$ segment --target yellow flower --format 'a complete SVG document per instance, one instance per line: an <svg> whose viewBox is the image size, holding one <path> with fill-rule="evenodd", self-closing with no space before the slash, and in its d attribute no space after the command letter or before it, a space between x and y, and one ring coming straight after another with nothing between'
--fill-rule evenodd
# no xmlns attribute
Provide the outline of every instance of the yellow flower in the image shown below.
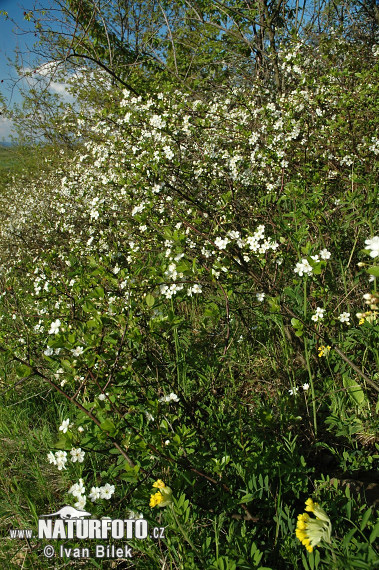
<svg viewBox="0 0 379 570"><path fill-rule="evenodd" d="M308 498L305 502L306 507L305 510L313 513L314 511L315 506L317 506L317 503L314 503L312 499L310 498Z"/></svg>
<svg viewBox="0 0 379 570"><path fill-rule="evenodd" d="M324 345L323 345L318 348L319 353L318 356L320 357L324 356L328 356L329 353L331 349L331 345L330 347L329 345L325 347Z"/></svg>
<svg viewBox="0 0 379 570"><path fill-rule="evenodd" d="M163 481L159 479L152 486L160 490L150 496L150 506L153 507L157 506L162 507L169 505L172 501L172 492L171 488L165 485Z"/></svg>
<svg viewBox="0 0 379 570"><path fill-rule="evenodd" d="M151 495L150 500L150 504L149 502L150 507L154 507L158 505L164 501L162 500L164 500L162 495L159 491L154 494Z"/></svg>
<svg viewBox="0 0 379 570"><path fill-rule="evenodd" d="M296 536L305 547L308 552L312 552L314 547L318 545L323 540L328 543L330 543L332 529L330 519L322 507L321 507L310 498L305 502L306 506L305 510L314 514L316 518L310 517L307 512L298 515L297 526L295 532Z"/></svg>
<svg viewBox="0 0 379 570"><path fill-rule="evenodd" d="M306 524L309 520L310 516L306 513L302 513L304 514L299 514L298 517L297 529L301 530L302 531L306 529Z"/></svg>
<svg viewBox="0 0 379 570"><path fill-rule="evenodd" d="M376 321L378 314L376 311L367 311L364 313L357 313L356 316L360 319L359 321L359 325L362 325L365 321L366 320L371 324Z"/></svg>
<svg viewBox="0 0 379 570"><path fill-rule="evenodd" d="M330 522L330 520L328 516L324 510L319 504L314 502L310 497L306 502L305 501L306 506L305 510L314 514L318 519L323 521L326 522ZM308 517L309 519L309 514Z"/></svg>

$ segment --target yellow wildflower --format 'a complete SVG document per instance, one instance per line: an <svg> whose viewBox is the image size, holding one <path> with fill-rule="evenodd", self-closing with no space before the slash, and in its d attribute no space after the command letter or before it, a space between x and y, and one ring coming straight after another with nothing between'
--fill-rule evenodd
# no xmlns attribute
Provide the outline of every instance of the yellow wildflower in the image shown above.
<svg viewBox="0 0 379 570"><path fill-rule="evenodd" d="M320 357L324 356L328 356L329 353L331 349L331 345L330 347L329 345L325 347L324 345L323 345L318 348L319 353L318 356Z"/></svg>
<svg viewBox="0 0 379 570"><path fill-rule="evenodd" d="M154 494L151 495L150 500L150 504L149 502L150 507L154 507L158 505L164 501L162 500L164 500L162 495L159 491Z"/></svg>
<svg viewBox="0 0 379 570"><path fill-rule="evenodd" d="M366 320L371 324L377 320L378 315L377 311L373 311L369 310L371 311L367 311L364 313L357 313L356 315L358 319L359 317L359 325L362 325L365 321Z"/></svg>
<svg viewBox="0 0 379 570"><path fill-rule="evenodd" d="M315 506L319 505L318 504L313 502L314 501L310 498L308 498L305 502L306 507L305 510L313 513L314 511Z"/></svg>
<svg viewBox="0 0 379 570"><path fill-rule="evenodd" d="M172 501L172 491L170 487L166 486L162 480L158 479L152 486L160 490L150 496L150 506L153 507L158 506L163 507L169 505Z"/></svg>
<svg viewBox="0 0 379 570"><path fill-rule="evenodd" d="M318 545L323 540L328 543L330 543L332 529L330 519L322 507L321 507L310 498L305 502L306 506L305 510L314 514L316 518L310 517L307 512L298 515L297 526L295 532L296 536L305 547L308 552L312 552L314 547Z"/></svg>

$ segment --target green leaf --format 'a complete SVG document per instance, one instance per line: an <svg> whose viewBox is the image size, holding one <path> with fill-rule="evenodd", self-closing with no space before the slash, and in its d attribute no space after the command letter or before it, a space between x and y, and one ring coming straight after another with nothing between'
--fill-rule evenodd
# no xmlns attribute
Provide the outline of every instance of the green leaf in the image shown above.
<svg viewBox="0 0 379 570"><path fill-rule="evenodd" d="M305 255L308 255L309 251L310 251L312 246L311 242L308 241L306 245L307 246L305 246L301 248L301 252Z"/></svg>
<svg viewBox="0 0 379 570"><path fill-rule="evenodd" d="M89 313L94 311L95 310L95 306L92 302L88 301L86 301L82 306L84 312L85 312Z"/></svg>
<svg viewBox="0 0 379 570"><path fill-rule="evenodd" d="M100 428L104 431L110 433L114 433L116 428L112 420L108 419L107 419L102 422L101 421Z"/></svg>
<svg viewBox="0 0 379 570"><path fill-rule="evenodd" d="M379 266L371 266L366 270L368 274L373 275L375 277L379 277Z"/></svg>
<svg viewBox="0 0 379 570"><path fill-rule="evenodd" d="M61 359L61 364L63 367L64 368L69 371L72 371L72 366L71 362L65 359L63 359L62 361Z"/></svg>
<svg viewBox="0 0 379 570"><path fill-rule="evenodd" d="M343 541L343 544L344 548L347 548L352 538L357 531L357 530L355 527L348 532Z"/></svg>
<svg viewBox="0 0 379 570"><path fill-rule="evenodd" d="M321 262L320 262L313 264L313 274L318 275L320 275L322 271L322 266Z"/></svg>
<svg viewBox="0 0 379 570"><path fill-rule="evenodd" d="M86 327L89 328L95 328L99 327L100 322L94 319L90 319L90 320L86 322Z"/></svg>
<svg viewBox="0 0 379 570"><path fill-rule="evenodd" d="M365 402L365 394L360 386L355 380L351 379L348 375L344 374L343 377L343 383L349 395L358 406L362 406Z"/></svg>
<svg viewBox="0 0 379 570"><path fill-rule="evenodd" d="M371 507L367 509L363 516L362 521L360 526L360 530L363 531L369 519L372 512Z"/></svg>
<svg viewBox="0 0 379 570"><path fill-rule="evenodd" d="M369 540L369 541L371 545L374 541L379 535L379 521L375 526L370 535Z"/></svg>
<svg viewBox="0 0 379 570"><path fill-rule="evenodd" d="M16 372L17 374L20 378L24 378L32 374L32 370L29 366L22 364L16 368Z"/></svg>
<svg viewBox="0 0 379 570"><path fill-rule="evenodd" d="M98 298L104 298L105 292L104 294L104 289L101 287L96 287L93 291L93 297Z"/></svg>
<svg viewBox="0 0 379 570"><path fill-rule="evenodd" d="M154 303L155 303L155 299L154 299L153 295L149 294L147 294L145 298L145 301L147 305L149 308L153 307Z"/></svg>
<svg viewBox="0 0 379 570"><path fill-rule="evenodd" d="M247 503L252 501L253 499L253 495L251 494L246 494L248 495L244 495L239 501L240 505L242 503Z"/></svg>
<svg viewBox="0 0 379 570"><path fill-rule="evenodd" d="M288 287L285 287L283 290L284 295L285 295L293 299L296 299L297 297L295 292L292 288Z"/></svg>
<svg viewBox="0 0 379 570"><path fill-rule="evenodd" d="M275 313L280 311L279 297L277 297L267 298L270 309L270 312Z"/></svg>

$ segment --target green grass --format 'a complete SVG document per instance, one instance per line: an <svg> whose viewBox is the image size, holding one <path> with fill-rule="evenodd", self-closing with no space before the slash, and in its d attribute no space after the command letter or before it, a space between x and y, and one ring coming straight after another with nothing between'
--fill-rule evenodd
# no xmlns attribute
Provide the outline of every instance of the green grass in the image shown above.
<svg viewBox="0 0 379 570"><path fill-rule="evenodd" d="M38 515L54 512L59 507L61 494L67 487L67 476L63 473L57 473L55 468L46 462L46 455L54 444L54 436L51 430L61 406L53 392L41 383L29 382L24 387L20 385L7 392L5 383L1 384L2 400L0 423L0 527L2 546L0 550L0 566L5 567L17 567L23 564L23 568L44 567L35 564L38 546L33 540L28 547L25 541L9 539L9 529L16 528L24 529L36 528Z"/></svg>
<svg viewBox="0 0 379 570"><path fill-rule="evenodd" d="M5 147L0 144L0 170L1 172L14 169L20 162L20 158L18 152L18 147Z"/></svg>

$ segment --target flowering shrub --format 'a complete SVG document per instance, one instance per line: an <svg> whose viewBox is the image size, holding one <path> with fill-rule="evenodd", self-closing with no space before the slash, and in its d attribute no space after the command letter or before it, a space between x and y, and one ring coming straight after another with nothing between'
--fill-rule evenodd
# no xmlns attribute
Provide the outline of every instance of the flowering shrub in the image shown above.
<svg viewBox="0 0 379 570"><path fill-rule="evenodd" d="M373 134L378 115L374 96L378 66L372 53L365 54L364 67L357 55L358 47L338 39L315 46L297 43L289 51L284 45L279 57L287 88L281 96L257 83L253 90L237 85L228 91L198 96L186 89L152 93L148 99L115 90L108 93L108 107L83 110L75 131L80 141L83 121L87 131L74 153L61 150L55 165L26 183L16 180L2 193L0 304L0 346L4 363L19 380L35 376L60 393L69 407L69 416L58 420L56 446L44 459L71 481L66 499L82 509L92 501L95 515L104 516L127 509L142 514L157 527L156 505L167 528L165 545L138 544L140 568L160 567L167 556L179 568L186 548L187 568L299 567L305 556L294 536L297 503L313 489L321 495L331 490L323 484L322 449L331 450L333 469L371 469L377 463L378 415L377 295L376 290L378 244L375 193L377 142ZM312 547L330 541L330 519L316 503L307 504L317 519L300 514L297 534L311 555L312 564L320 565ZM358 553L367 565L377 555L371 537ZM343 557L357 556L358 546L346 542ZM367 519L363 528L377 534L378 523ZM347 497L341 489L334 488L336 505ZM360 509L349 515L363 525ZM370 311L356 313L368 302ZM157 491L150 498L150 480ZM340 524L340 539L348 529Z"/></svg>

